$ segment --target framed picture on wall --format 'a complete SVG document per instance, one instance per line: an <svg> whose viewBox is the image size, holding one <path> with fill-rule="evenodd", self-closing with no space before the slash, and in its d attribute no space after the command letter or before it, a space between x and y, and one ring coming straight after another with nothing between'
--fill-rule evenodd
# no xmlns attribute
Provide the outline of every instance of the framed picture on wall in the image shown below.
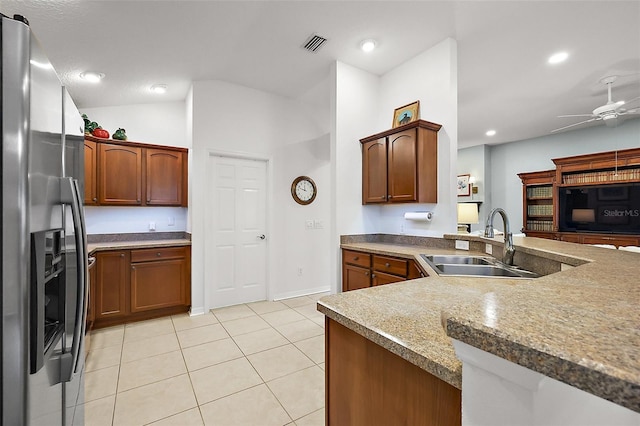
<svg viewBox="0 0 640 426"><path fill-rule="evenodd" d="M471 194L471 185L469 181L470 179L470 174L465 174L461 175L457 175L457 196L470 196Z"/></svg>
<svg viewBox="0 0 640 426"><path fill-rule="evenodd" d="M415 101L415 102L405 105L394 110L394 115L392 128L394 128L419 120L419 101Z"/></svg>

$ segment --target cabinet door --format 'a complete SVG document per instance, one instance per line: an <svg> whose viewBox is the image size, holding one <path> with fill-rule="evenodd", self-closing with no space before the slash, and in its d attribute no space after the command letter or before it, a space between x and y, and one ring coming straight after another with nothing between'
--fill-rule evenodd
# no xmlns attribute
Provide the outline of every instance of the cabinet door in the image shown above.
<svg viewBox="0 0 640 426"><path fill-rule="evenodd" d="M407 279L404 277L398 276L384 273L380 272L374 272L372 275L372 285L375 286L388 284L405 281Z"/></svg>
<svg viewBox="0 0 640 426"><path fill-rule="evenodd" d="M394 203L399 202L412 202L417 201L417 181L416 132L415 128L389 136L388 149L388 193L389 201Z"/></svg>
<svg viewBox="0 0 640 426"><path fill-rule="evenodd" d="M109 205L141 205L142 187L142 148L100 143L99 146L99 182L98 186L99 194L99 203Z"/></svg>
<svg viewBox="0 0 640 426"><path fill-rule="evenodd" d="M131 309L133 313L176 306L187 305L186 291L188 272L185 258L152 262L136 263L131 264Z"/></svg>
<svg viewBox="0 0 640 426"><path fill-rule="evenodd" d="M362 146L363 161L362 166L363 177L362 184L363 204L376 203L387 203L387 153L386 138L382 138L375 141L366 142Z"/></svg>
<svg viewBox="0 0 640 426"><path fill-rule="evenodd" d="M370 271L369 269L346 264L343 264L343 291L347 291L370 287L371 283Z"/></svg>
<svg viewBox="0 0 640 426"><path fill-rule="evenodd" d="M97 143L92 141L84 140L84 171L85 175L84 188L84 205L98 205L97 180Z"/></svg>
<svg viewBox="0 0 640 426"><path fill-rule="evenodd" d="M95 296L94 305L96 320L123 317L129 313L128 307L129 273L129 251L107 251L97 253Z"/></svg>
<svg viewBox="0 0 640 426"><path fill-rule="evenodd" d="M183 204L183 152L158 149L147 149L146 151L146 205L155 205L178 206Z"/></svg>

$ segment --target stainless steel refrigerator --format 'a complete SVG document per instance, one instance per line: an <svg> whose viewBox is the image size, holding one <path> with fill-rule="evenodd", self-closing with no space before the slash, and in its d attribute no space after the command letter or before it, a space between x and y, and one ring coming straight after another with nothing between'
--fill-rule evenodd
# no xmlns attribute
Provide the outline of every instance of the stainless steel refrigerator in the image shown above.
<svg viewBox="0 0 640 426"><path fill-rule="evenodd" d="M18 16L12 18L2 15L0 23L1 35L1 83L2 183L2 292L1 297L2 319L1 339L2 353L2 425L68 425L84 423L83 401L84 339L88 291L86 240L82 201L84 172L83 137L83 122L71 98L65 90L25 19Z"/></svg>

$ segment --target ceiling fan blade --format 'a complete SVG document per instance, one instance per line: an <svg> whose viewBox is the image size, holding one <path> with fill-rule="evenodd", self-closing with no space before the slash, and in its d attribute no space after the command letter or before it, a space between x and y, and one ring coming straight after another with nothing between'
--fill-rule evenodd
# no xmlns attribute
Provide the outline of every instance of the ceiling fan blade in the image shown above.
<svg viewBox="0 0 640 426"><path fill-rule="evenodd" d="M576 117L593 117L593 114L576 114L574 115L564 115L556 116L559 118Z"/></svg>
<svg viewBox="0 0 640 426"><path fill-rule="evenodd" d="M623 104L621 105L626 105L634 102L640 100L640 96L637 97L632 99L631 99L627 101Z"/></svg>
<svg viewBox="0 0 640 426"><path fill-rule="evenodd" d="M587 123L591 122L596 121L599 119L597 118L591 118L591 119L584 121L576 123L566 126L556 129L552 130L551 133L553 133L570 128L576 126Z"/></svg>

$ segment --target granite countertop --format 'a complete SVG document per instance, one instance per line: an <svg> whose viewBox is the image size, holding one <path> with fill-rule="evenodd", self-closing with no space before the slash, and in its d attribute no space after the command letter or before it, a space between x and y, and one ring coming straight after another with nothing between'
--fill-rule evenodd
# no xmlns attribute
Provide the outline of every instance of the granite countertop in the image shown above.
<svg viewBox="0 0 640 426"><path fill-rule="evenodd" d="M99 242L89 243L87 246L89 254L92 254L98 251L118 250L137 249L177 246L191 246L191 240L187 239L160 239L158 240L126 241L119 241Z"/></svg>
<svg viewBox="0 0 640 426"><path fill-rule="evenodd" d="M518 251L569 265L578 266L533 280L450 277L438 277L420 257L421 253L441 254L457 252L455 250L414 245L367 242L342 244L343 248L415 259L430 277L323 297L318 304L318 309L330 317L456 387L461 389L461 364L456 356L451 342L453 338L633 410L640 413L640 286L637 278L640 274L640 254L535 238L513 238ZM480 237L455 235L446 239L462 238L481 244L489 240ZM490 241L495 246L501 238Z"/></svg>

